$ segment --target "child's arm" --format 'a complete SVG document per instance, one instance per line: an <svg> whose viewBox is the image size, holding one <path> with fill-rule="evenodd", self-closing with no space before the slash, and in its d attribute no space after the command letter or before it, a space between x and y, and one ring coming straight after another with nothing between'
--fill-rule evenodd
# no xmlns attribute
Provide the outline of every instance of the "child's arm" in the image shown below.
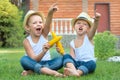
<svg viewBox="0 0 120 80"><path fill-rule="evenodd" d="M91 28L89 33L88 34L90 40L92 40L95 34L96 30L98 26L99 19L101 15L100 13L96 13L95 16L94 20L94 24Z"/></svg>
<svg viewBox="0 0 120 80"><path fill-rule="evenodd" d="M74 58L75 58L75 54L74 50L70 45L70 55Z"/></svg>
<svg viewBox="0 0 120 80"><path fill-rule="evenodd" d="M52 21L53 13L57 11L58 8L56 3L54 3L49 9L49 11L46 19L45 26L43 32L43 36L46 38L47 37L49 32L51 28L50 26Z"/></svg>
<svg viewBox="0 0 120 80"><path fill-rule="evenodd" d="M42 51L39 55L35 55L35 54L28 40L26 38L23 42L23 45L27 55L34 60L39 61L40 61L48 50L50 48L48 43L46 43L43 47Z"/></svg>

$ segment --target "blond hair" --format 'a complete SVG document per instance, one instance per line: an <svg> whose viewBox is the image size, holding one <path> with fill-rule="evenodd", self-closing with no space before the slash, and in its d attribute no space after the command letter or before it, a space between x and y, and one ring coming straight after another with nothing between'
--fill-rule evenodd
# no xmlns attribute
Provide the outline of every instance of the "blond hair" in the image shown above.
<svg viewBox="0 0 120 80"><path fill-rule="evenodd" d="M25 16L24 18L23 25L24 28L27 33L29 33L29 32L26 28L27 25L28 27L28 22L31 16L36 15L40 16L44 24L45 22L45 18L42 12L36 12L32 10L29 10Z"/></svg>

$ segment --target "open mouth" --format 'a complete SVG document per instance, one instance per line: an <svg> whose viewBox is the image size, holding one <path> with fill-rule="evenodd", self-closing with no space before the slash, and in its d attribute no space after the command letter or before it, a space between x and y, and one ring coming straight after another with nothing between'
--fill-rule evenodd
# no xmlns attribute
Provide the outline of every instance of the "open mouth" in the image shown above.
<svg viewBox="0 0 120 80"><path fill-rule="evenodd" d="M38 31L39 31L42 29L40 28L35 29Z"/></svg>
<svg viewBox="0 0 120 80"><path fill-rule="evenodd" d="M79 30L83 30L83 28L79 28Z"/></svg>

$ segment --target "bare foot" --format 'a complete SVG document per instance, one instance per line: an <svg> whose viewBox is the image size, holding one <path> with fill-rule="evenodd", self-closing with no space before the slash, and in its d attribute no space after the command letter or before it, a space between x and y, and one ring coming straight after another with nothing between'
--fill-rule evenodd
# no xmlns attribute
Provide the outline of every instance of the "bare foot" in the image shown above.
<svg viewBox="0 0 120 80"><path fill-rule="evenodd" d="M79 74L77 71L78 70L74 70L70 68L64 68L64 75L69 76L77 76L78 78Z"/></svg>
<svg viewBox="0 0 120 80"><path fill-rule="evenodd" d="M54 77L64 77L66 76L60 73L58 73L54 75L56 76Z"/></svg>
<svg viewBox="0 0 120 80"><path fill-rule="evenodd" d="M69 72L65 67L64 70L64 75L69 76Z"/></svg>
<svg viewBox="0 0 120 80"><path fill-rule="evenodd" d="M33 73L33 71L29 70L28 71L24 70L21 74L22 76L26 76Z"/></svg>

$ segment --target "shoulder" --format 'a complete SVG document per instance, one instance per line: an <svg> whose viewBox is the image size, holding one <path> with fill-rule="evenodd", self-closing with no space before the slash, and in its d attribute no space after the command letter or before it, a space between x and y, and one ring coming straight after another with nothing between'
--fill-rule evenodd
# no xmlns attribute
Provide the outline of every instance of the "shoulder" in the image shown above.
<svg viewBox="0 0 120 80"><path fill-rule="evenodd" d="M29 42L27 38L26 37L23 41L23 45L27 43L28 42Z"/></svg>
<svg viewBox="0 0 120 80"><path fill-rule="evenodd" d="M31 36L30 35L26 37L23 41L23 43L30 42L28 41L32 40Z"/></svg>
<svg viewBox="0 0 120 80"><path fill-rule="evenodd" d="M74 42L74 40L72 40L71 39L70 44L73 44Z"/></svg>
<svg viewBox="0 0 120 80"><path fill-rule="evenodd" d="M85 36L85 39L89 41L89 42L93 44L93 40L89 38L89 35L87 33Z"/></svg>
<svg viewBox="0 0 120 80"><path fill-rule="evenodd" d="M74 48L74 39L70 42L70 46Z"/></svg>

